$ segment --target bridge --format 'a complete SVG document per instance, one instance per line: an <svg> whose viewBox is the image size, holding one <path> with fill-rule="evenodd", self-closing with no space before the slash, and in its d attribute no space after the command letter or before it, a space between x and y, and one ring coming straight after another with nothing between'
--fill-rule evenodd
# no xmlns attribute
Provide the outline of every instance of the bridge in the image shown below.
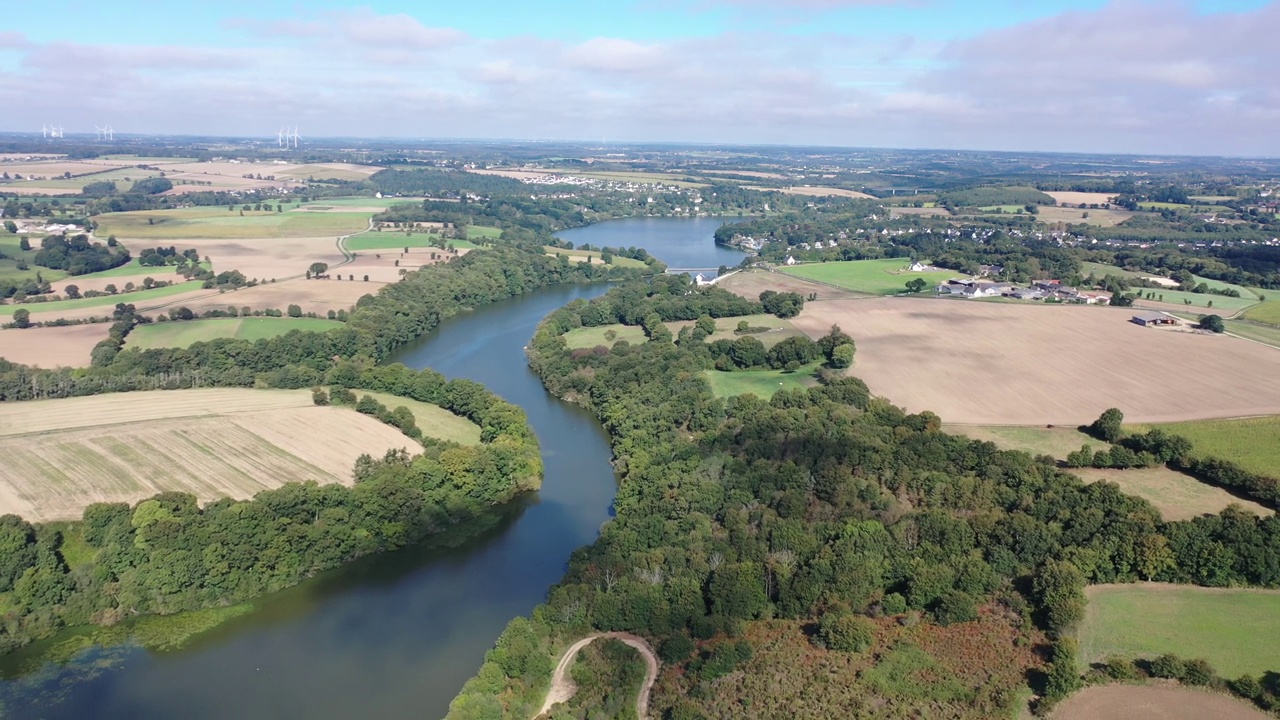
<svg viewBox="0 0 1280 720"><path fill-rule="evenodd" d="M716 267L688 268L672 268L668 267L665 272L668 274L673 274L688 273L692 274L697 273L718 273L720 268Z"/></svg>

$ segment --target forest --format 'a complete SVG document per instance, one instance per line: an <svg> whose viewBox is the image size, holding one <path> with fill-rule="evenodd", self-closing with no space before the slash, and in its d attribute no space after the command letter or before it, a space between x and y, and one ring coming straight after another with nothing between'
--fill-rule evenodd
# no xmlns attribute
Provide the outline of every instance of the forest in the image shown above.
<svg viewBox="0 0 1280 720"><path fill-rule="evenodd" d="M703 373L715 363L715 350L701 339L654 334L648 342L570 351L561 336L569 330L657 312L664 317L686 317L728 301L718 289L691 288L667 277L621 287L596 300L573 302L544 321L530 348L530 360L551 392L590 407L610 433L621 479L613 519L595 543L574 554L565 577L530 618L514 621L452 706L452 718L525 718L540 699L556 647L589 631L626 630L647 637L674 671L676 686L655 688L656 715L690 719L752 701L750 697L720 698L714 683L753 655L750 639L765 619L792 620L819 628L814 641L856 652L866 647L860 624L870 617L916 617L940 627L996 616L1010 617L1010 632L1039 648L1044 659L1026 668L1040 697L1034 708L1043 713L1082 682L1071 629L1083 617L1085 584L1147 580L1208 585L1280 586L1280 520L1232 510L1187 521L1165 522L1151 505L1105 482L1086 485L1052 461L943 433L933 413L908 414L869 393L857 378L821 372L822 384L809 390L780 391L767 401L748 395L720 401L711 394ZM844 707L823 707L828 713L870 717L930 712L863 689ZM1016 687L984 699L987 714L1006 713Z"/></svg>

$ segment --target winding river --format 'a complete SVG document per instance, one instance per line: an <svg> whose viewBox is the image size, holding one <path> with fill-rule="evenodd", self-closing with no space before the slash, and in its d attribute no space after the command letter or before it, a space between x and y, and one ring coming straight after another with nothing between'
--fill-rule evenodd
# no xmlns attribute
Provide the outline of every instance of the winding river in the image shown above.
<svg viewBox="0 0 1280 720"><path fill-rule="evenodd" d="M181 651L158 653L135 648L91 648L63 667L48 662L36 672L17 673L20 662L30 663L29 651L0 660L0 716L23 718L395 718L439 718L511 617L529 612L562 575L571 551L592 541L609 516L616 487L607 435L587 412L550 396L527 365L523 350L542 317L574 299L602 295L605 285L548 288L452 318L429 335L400 350L393 359L415 368L431 367L448 376L472 378L525 409L541 443L546 475L541 492L513 504L489 528L353 563L255 603L254 611L207 632ZM736 266L742 254L714 245L712 235L721 219L621 219L561 233L575 244L641 247L675 267Z"/></svg>

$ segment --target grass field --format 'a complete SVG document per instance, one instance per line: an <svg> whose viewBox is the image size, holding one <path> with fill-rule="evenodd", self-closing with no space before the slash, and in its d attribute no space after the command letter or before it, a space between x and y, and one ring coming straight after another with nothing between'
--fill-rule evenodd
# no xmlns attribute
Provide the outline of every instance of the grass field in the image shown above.
<svg viewBox="0 0 1280 720"><path fill-rule="evenodd" d="M1270 299L1247 309L1242 316L1246 319L1275 326L1280 326L1280 298L1276 299Z"/></svg>
<svg viewBox="0 0 1280 720"><path fill-rule="evenodd" d="M292 481L351 484L353 462L364 452L377 458L392 448L412 447L414 443L396 429L347 408L315 407L307 390L200 389L109 394L88 397L0 404L0 511L39 521L78 518L86 504L103 501L134 502L164 490L190 491L203 501L225 497L248 498L261 490Z"/></svg>
<svg viewBox="0 0 1280 720"><path fill-rule="evenodd" d="M592 264L603 264L600 251L589 251L561 248L550 246L543 246L546 253L553 256L560 255L566 256L572 262L585 262L589 256ZM630 258L614 255L610 264L611 266L637 268L645 268L645 264L641 261Z"/></svg>
<svg viewBox="0 0 1280 720"><path fill-rule="evenodd" d="M113 182L120 193L129 191L137 180L158 176L160 172L140 169L135 167L125 167L97 173L69 178L57 178L46 180L36 180L13 183L15 190L26 186L44 188L61 191L68 193L80 192L87 184L102 182Z"/></svg>
<svg viewBox="0 0 1280 720"><path fill-rule="evenodd" d="M1091 445L1097 450L1107 450L1110 444L1095 439L1074 427L977 425L944 424L943 430L951 434L966 436L974 440L991 442L1002 449L1024 451L1034 456L1048 455L1063 461L1069 453L1077 451L1085 444Z"/></svg>
<svg viewBox="0 0 1280 720"><path fill-rule="evenodd" d="M1085 261L1081 263L1081 275L1087 277L1091 274L1097 278L1102 278L1108 275L1132 279L1147 277L1156 277L1156 274L1131 271L1117 266L1102 263Z"/></svg>
<svg viewBox="0 0 1280 720"><path fill-rule="evenodd" d="M804 335L793 326L789 320L780 318L770 314L753 315L721 318L716 319L717 331L705 339L709 343L724 339L732 341L745 336L736 333L736 328L739 322L746 321L751 328L768 328L764 331L749 334L757 339L768 348L788 337ZM683 327L695 325L695 321L675 321L666 324L674 334L678 334Z"/></svg>
<svg viewBox="0 0 1280 720"><path fill-rule="evenodd" d="M85 298L38 303L12 304L0 305L0 316L12 316L15 310L23 308L35 313L98 307L109 308L120 302L135 304L201 289L202 283L198 281L188 281L165 287L91 298Z"/></svg>
<svg viewBox="0 0 1280 720"><path fill-rule="evenodd" d="M293 209L278 213L274 211L246 211L242 217L240 208L229 210L225 207L195 207L180 209L110 213L98 217L98 236L115 235L120 238L179 241L185 238L257 238L338 236L362 231L368 227L369 212L317 212Z"/></svg>
<svg viewBox="0 0 1280 720"><path fill-rule="evenodd" d="M1280 326L1264 325L1252 322L1236 320L1226 320L1226 332L1235 335L1280 349Z"/></svg>
<svg viewBox="0 0 1280 720"><path fill-rule="evenodd" d="M1243 297L1238 298L1204 293L1187 292L1169 289L1145 288L1134 288L1131 292L1136 291L1141 292L1144 300L1149 292L1154 295L1151 301L1174 305L1188 306L1204 311L1231 314L1257 304L1258 300L1254 297Z"/></svg>
<svg viewBox="0 0 1280 720"><path fill-rule="evenodd" d="M66 272L34 265L32 261L37 252L36 249L25 251L20 250L20 235L9 234L0 227L0 250L6 257L0 260L0 278L5 280L34 279L38 273L46 280L51 282L68 277ZM25 261L28 265L28 270L17 270L18 261ZM39 244L38 240L33 240L33 248L38 248Z"/></svg>
<svg viewBox="0 0 1280 720"><path fill-rule="evenodd" d="M405 248L420 248L437 247L442 241L445 246L452 244L457 249L473 249L480 246L470 240L450 239L441 240L439 234L419 233L412 233L407 235L402 232L382 231L384 232L367 232L349 237L344 243L349 250L357 251Z"/></svg>
<svg viewBox="0 0 1280 720"><path fill-rule="evenodd" d="M856 292L877 295L891 295L906 292L905 282L917 278L923 278L930 287L953 277L967 277L960 273L951 271L935 272L911 272L907 270L912 260L905 258L886 259L820 263L799 265L783 268L781 272L798 277L825 283Z"/></svg>
<svg viewBox="0 0 1280 720"><path fill-rule="evenodd" d="M730 372L711 370L704 371L714 394L718 397L725 398L750 393L765 399L771 398L778 390L804 389L816 384L814 374L821 363L813 363L790 373L780 370L757 370Z"/></svg>
<svg viewBox="0 0 1280 720"><path fill-rule="evenodd" d="M632 344L642 343L648 341L643 329L639 326L628 326L620 324L611 324L593 327L584 327L571 330L564 335L567 347L571 349L581 349L602 346L610 347L618 341L625 340ZM606 338L606 333L611 331L616 334L612 341Z"/></svg>
<svg viewBox="0 0 1280 720"><path fill-rule="evenodd" d="M1201 482L1192 476L1160 466L1151 468L1139 468L1122 470L1083 468L1070 470L1088 483L1103 481L1113 482L1126 494L1143 498L1157 508L1166 521L1188 520L1206 514L1217 514L1234 503L1253 514L1263 516L1271 515L1272 511L1255 502L1237 497L1220 488ZM1095 443L1096 448L1102 443Z"/></svg>
<svg viewBox="0 0 1280 720"><path fill-rule="evenodd" d="M153 323L136 327L127 337L126 347L144 349L168 347L185 348L195 343L221 338L237 338L251 341L279 336L294 330L322 332L343 326L341 322L315 318L289 318L251 317L247 318L217 318L180 322Z"/></svg>
<svg viewBox="0 0 1280 720"><path fill-rule="evenodd" d="M1173 653L1185 658L1207 659L1224 676L1234 678L1246 673L1256 675L1269 671L1280 671L1280 605L1280 591L1205 588L1156 584L1094 586L1086 589L1088 600L1086 615L1079 632L1082 661L1099 662L1111 656L1151 658L1164 653Z"/></svg>
<svg viewBox="0 0 1280 720"><path fill-rule="evenodd" d="M403 406L412 411L418 426L425 435L466 445L479 445L481 436L481 428L470 420L452 413L436 405L384 393L356 390L355 392L358 397L367 395L371 396L390 409Z"/></svg>
<svg viewBox="0 0 1280 720"><path fill-rule="evenodd" d="M1165 431L1186 437L1193 443L1195 455L1211 456L1229 460L1252 472L1273 477L1280 477L1280 416L1218 420L1205 420L1158 425ZM1148 428L1136 425L1132 430L1140 432Z"/></svg>

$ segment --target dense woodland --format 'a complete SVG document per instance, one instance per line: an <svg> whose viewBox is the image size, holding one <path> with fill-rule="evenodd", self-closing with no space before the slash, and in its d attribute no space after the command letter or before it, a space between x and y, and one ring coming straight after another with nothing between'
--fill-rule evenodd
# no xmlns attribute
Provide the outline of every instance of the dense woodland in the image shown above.
<svg viewBox="0 0 1280 720"><path fill-rule="evenodd" d="M289 388L328 387L314 393L318 403L346 402L400 428L423 444L421 454L394 453L357 463L354 488L292 484L245 501L222 500L200 508L191 494L165 493L135 505L101 504L88 507L80 524L35 526L11 515L0 519L0 597L5 599L0 653L72 625L115 622L136 614L174 612L231 603L288 586L319 571L369 553L393 549L481 515L541 481L541 457L523 411L467 380L446 381L438 373L380 364L397 347L424 334L455 313L553 284L631 277L662 268L655 260L648 269L605 268L546 256L539 239L527 246L505 244L405 275L405 279L361 300L343 328L323 333L295 331L281 337L253 342L221 339L181 349L121 350L123 338L141 319L128 305L118 305L110 337L94 351L94 366L87 369L35 370L0 360L0 401L67 397L120 391L220 386ZM362 388L437 404L482 426L481 446L465 447L424 438L402 409L387 409L355 397ZM81 561L73 568L62 551L67 537L79 538Z"/></svg>
<svg viewBox="0 0 1280 720"><path fill-rule="evenodd" d="M615 516L596 543L574 554L567 575L530 619L515 620L452 707L451 718L527 717L545 690L552 655L560 643L590 630L627 630L650 638L680 679L680 688L658 687L656 714L673 718L698 718L716 702L716 680L752 655L744 630L756 619L781 618L832 626L836 643L863 648L851 616L925 614L926 621L949 626L995 611L1012 618L1012 630L1032 642L1047 642L1038 683L1041 711L1078 686L1080 672L1070 631L1084 611L1084 584L1152 580L1209 585L1280 586L1280 519L1231 510L1190 521L1164 522L1154 507L1106 482L1086 485L1052 461L943 433L932 413L907 414L871 394L858 379L826 374L822 385L806 391L779 391L769 402L749 395L722 401L712 396L703 373L715 363L713 348L701 339L655 335L646 343L570 351L560 335L573 328L656 314L676 320L729 301L719 289L696 289L666 277L644 286L629 285L592 302L576 301L547 318L531 345L531 361L550 390L592 409L611 434L621 481ZM911 708L854 694L847 707L822 707L829 714L885 717L911 714Z"/></svg>

